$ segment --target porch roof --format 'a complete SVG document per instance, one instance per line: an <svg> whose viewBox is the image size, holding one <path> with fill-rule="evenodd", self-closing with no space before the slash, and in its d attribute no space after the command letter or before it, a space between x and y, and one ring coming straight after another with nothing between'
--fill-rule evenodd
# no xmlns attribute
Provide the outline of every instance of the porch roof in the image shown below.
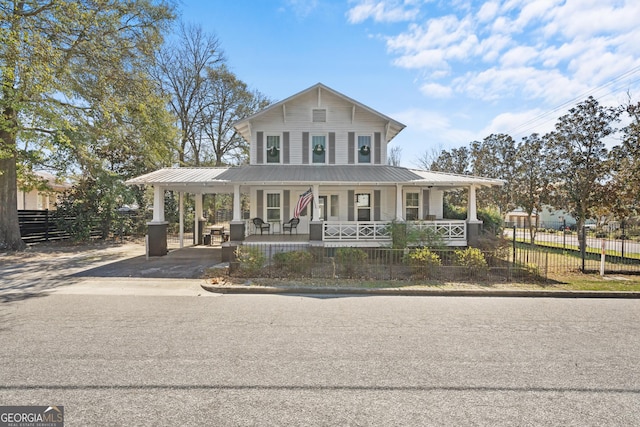
<svg viewBox="0 0 640 427"><path fill-rule="evenodd" d="M237 167L221 168L166 168L128 180L127 184L137 185L141 184L166 186L189 185L208 186L221 186L237 184L244 185L306 185L317 184L321 185L388 184L446 187L459 187L471 185L488 186L499 186L505 184L502 180L412 169L394 166L379 165L246 165Z"/></svg>

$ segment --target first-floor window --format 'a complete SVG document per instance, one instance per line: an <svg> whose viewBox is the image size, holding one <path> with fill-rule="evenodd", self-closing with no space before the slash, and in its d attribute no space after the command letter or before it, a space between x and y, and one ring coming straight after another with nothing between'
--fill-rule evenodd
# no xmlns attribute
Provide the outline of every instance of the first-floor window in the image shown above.
<svg viewBox="0 0 640 427"><path fill-rule="evenodd" d="M356 194L357 221L371 221L371 211L370 194Z"/></svg>
<svg viewBox="0 0 640 427"><path fill-rule="evenodd" d="M405 193L405 219L410 221L419 219L419 193Z"/></svg>
<svg viewBox="0 0 640 427"><path fill-rule="evenodd" d="M330 216L333 217L338 217L339 215L339 200L338 195L331 195L330 198Z"/></svg>
<svg viewBox="0 0 640 427"><path fill-rule="evenodd" d="M281 216L280 213L280 193L267 193L266 195L267 201L266 206L267 204L267 221L280 221Z"/></svg>

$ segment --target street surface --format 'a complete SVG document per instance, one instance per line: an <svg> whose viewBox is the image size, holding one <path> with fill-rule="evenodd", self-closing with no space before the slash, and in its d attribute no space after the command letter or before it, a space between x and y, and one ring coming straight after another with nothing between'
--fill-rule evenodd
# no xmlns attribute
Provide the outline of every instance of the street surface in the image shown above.
<svg viewBox="0 0 640 427"><path fill-rule="evenodd" d="M101 291L99 283L58 286L45 296L26 295L0 303L0 405L64 405L66 426L150 426L407 425L496 425L623 426L640 425L640 300L515 298L353 297L262 295L224 295L173 290L168 283L142 293L124 279L121 286Z"/></svg>

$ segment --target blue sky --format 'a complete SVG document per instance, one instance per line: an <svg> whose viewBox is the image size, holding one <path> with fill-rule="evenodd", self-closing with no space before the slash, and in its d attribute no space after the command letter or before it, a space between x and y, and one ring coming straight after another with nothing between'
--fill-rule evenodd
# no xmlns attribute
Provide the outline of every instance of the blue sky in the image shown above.
<svg viewBox="0 0 640 427"><path fill-rule="evenodd" d="M218 37L231 70L251 87L278 101L320 82L407 125L392 143L402 146L402 165L417 166L416 159L427 153L464 146L497 132L508 133L518 140L534 132L545 133L552 130L556 119L591 94L604 105L618 105L628 101L628 92L636 103L640 96L640 0L498 0L494 1L432 0L181 0L182 21L198 25Z"/></svg>

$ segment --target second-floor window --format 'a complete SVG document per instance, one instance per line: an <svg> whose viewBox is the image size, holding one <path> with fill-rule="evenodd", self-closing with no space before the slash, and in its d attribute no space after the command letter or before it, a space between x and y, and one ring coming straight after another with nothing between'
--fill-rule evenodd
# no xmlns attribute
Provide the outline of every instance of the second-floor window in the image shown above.
<svg viewBox="0 0 640 427"><path fill-rule="evenodd" d="M326 153L327 149L326 142L326 135L312 135L311 140L312 163L322 164L326 163Z"/></svg>
<svg viewBox="0 0 640 427"><path fill-rule="evenodd" d="M372 149L371 142L371 135L359 135L357 138L357 151L358 163L371 163L371 153Z"/></svg>
<svg viewBox="0 0 640 427"><path fill-rule="evenodd" d="M266 135L266 157L267 163L280 163L281 156L280 135Z"/></svg>

